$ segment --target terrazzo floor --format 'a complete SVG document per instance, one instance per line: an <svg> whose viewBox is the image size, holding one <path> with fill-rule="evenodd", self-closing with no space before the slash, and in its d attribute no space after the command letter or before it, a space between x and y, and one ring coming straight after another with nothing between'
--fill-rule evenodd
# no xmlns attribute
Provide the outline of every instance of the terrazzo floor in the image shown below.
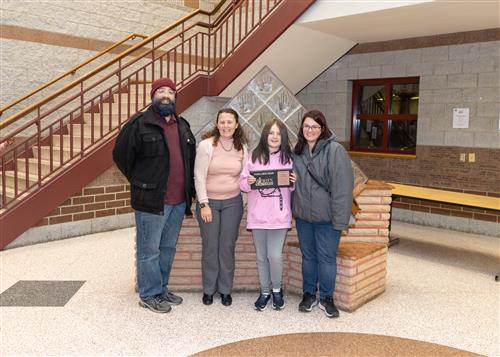
<svg viewBox="0 0 500 357"><path fill-rule="evenodd" d="M185 356L224 344L246 339L280 334L306 332L354 332L393 336L435 343L489 356L500 356L500 283L494 281L494 275L500 273L500 239L496 238L393 222L392 235L400 238L400 243L389 249L387 285L385 293L352 313L341 312L340 319L327 319L319 308L306 315L297 311L299 296L286 296L287 307L282 311L267 310L259 313L251 309L257 294L234 292L232 307L223 307L217 299L212 306L203 306L200 293L182 293L185 302L168 314L155 314L139 307L133 285L134 228L130 228L7 250L0 252L0 293L21 280L65 280L86 281L64 307L0 307L0 355L152 355Z"/></svg>

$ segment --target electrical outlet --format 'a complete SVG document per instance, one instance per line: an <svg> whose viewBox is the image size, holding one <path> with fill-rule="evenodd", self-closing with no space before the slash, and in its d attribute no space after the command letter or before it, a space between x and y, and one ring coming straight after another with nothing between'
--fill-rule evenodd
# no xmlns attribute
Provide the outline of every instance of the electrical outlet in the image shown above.
<svg viewBox="0 0 500 357"><path fill-rule="evenodd" d="M475 154L476 153L469 153L468 156L468 160L470 163L474 163L476 159Z"/></svg>
<svg viewBox="0 0 500 357"><path fill-rule="evenodd" d="M459 158L460 162L465 162L466 160L466 154L464 153L460 153L460 154Z"/></svg>

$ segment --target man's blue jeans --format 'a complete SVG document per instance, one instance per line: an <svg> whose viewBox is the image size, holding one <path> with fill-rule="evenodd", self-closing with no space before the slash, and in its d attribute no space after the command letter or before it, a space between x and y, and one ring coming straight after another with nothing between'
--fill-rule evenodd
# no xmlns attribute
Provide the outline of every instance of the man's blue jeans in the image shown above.
<svg viewBox="0 0 500 357"><path fill-rule="evenodd" d="M137 279L139 294L142 299L147 299L159 295L164 295L167 291L167 285L176 250L176 246L184 215L186 203L185 202L175 205L164 205L164 215L158 215L135 210L136 232L136 237Z"/></svg>
<svg viewBox="0 0 500 357"><path fill-rule="evenodd" d="M320 298L331 297L335 288L336 270L336 259L338 247L340 241L341 231L333 228L332 223L328 221L322 222L310 222L296 218L296 225L302 256L303 291L315 295L317 290L317 286L319 281Z"/></svg>

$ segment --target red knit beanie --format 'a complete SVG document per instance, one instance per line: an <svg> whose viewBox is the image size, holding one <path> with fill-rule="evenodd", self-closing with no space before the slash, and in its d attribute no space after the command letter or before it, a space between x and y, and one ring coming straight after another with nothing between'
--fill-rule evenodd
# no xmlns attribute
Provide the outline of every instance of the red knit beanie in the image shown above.
<svg viewBox="0 0 500 357"><path fill-rule="evenodd" d="M176 86L174 82L170 79L165 77L166 78L161 78L156 80L153 82L150 94L150 97L153 98L155 92L158 88L163 87L168 87L175 91L176 91Z"/></svg>

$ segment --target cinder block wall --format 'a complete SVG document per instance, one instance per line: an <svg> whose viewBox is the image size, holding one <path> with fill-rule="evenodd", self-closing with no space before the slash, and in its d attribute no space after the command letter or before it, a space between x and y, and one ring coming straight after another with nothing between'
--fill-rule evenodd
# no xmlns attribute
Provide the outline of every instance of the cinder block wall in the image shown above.
<svg viewBox="0 0 500 357"><path fill-rule="evenodd" d="M499 175L500 169L500 133L498 129L500 108L500 68L500 35L497 29L383 42L359 45L316 78L297 95L302 104L309 109L316 108L324 112L332 128L349 150L352 118L352 80L397 77L420 77L416 159L364 156L351 157L371 179L402 183L496 197L500 197ZM408 202L399 199L395 203L394 217L405 221L486 234L498 235L500 218L499 211L482 209L469 209L455 205L441 205L428 201L416 200ZM470 124L468 129L452 129L452 108L470 108ZM460 153L475 153L476 162L460 162Z"/></svg>
<svg viewBox="0 0 500 357"><path fill-rule="evenodd" d="M63 73L126 36L135 33L151 35L194 10L184 0L112 1L53 1L3 0L1 4L2 20L2 30L0 34L0 45L2 49L0 64L2 71L1 86L10 90L2 90L0 97L0 107L24 95L42 84ZM212 8L212 3L203 0L197 2L200 6ZM93 67L85 67L76 73L77 76L88 72ZM101 58L95 63L102 63L117 54L112 54ZM61 82L63 83L71 81L76 76L71 76ZM130 45L137 43L139 39L126 43Z"/></svg>
<svg viewBox="0 0 500 357"><path fill-rule="evenodd" d="M352 80L364 79L419 76L420 80L416 159L377 158L365 156L352 156L371 179L377 179L442 188L448 188L474 192L480 194L500 194L498 183L500 138L498 127L500 104L499 66L500 60L500 41L480 42L378 52L348 54L335 63L300 92L296 97L308 108L316 108L323 111L336 134L349 147L352 116ZM452 108L470 108L470 127L466 129L452 129ZM476 152L476 163L459 162L459 153ZM377 48L384 48L382 43Z"/></svg>

